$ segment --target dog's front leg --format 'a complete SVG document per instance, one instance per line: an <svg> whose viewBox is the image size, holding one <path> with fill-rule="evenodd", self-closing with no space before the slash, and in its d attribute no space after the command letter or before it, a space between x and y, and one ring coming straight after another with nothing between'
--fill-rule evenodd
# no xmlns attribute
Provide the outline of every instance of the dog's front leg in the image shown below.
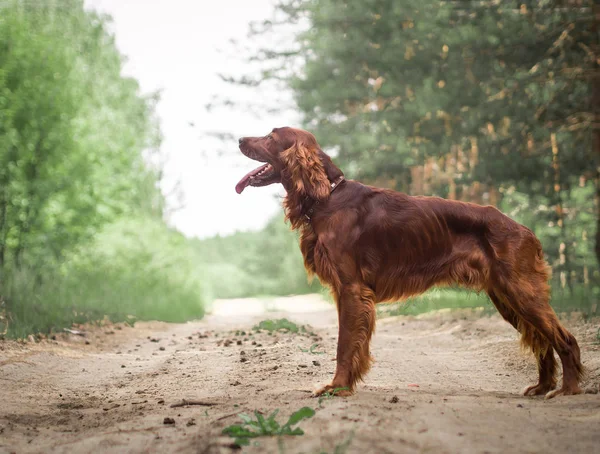
<svg viewBox="0 0 600 454"><path fill-rule="evenodd" d="M316 397L329 392L339 396L345 396L353 394L357 382L363 378L370 368L372 362L369 347L371 337L375 327L375 295L371 289L361 284L350 284L342 287L336 298L338 312L339 330L337 353L337 365L335 375L332 383L323 387L315 392Z"/></svg>

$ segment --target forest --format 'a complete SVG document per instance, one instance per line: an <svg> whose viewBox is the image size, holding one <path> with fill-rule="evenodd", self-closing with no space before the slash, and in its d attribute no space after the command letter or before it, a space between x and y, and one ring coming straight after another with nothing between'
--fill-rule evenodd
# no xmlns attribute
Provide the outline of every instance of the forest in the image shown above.
<svg viewBox="0 0 600 454"><path fill-rule="evenodd" d="M274 18L252 25L249 36L262 44L260 50L246 58L254 70L242 75L222 75L230 84L251 89L292 89L295 108L302 112L303 126L312 132L350 178L416 195L431 195L495 206L533 230L543 243L546 256L553 269L554 307L578 308L588 313L598 313L600 244L600 8L593 0L466 1L364 0L282 0ZM210 107L214 109L239 106L235 99L220 95ZM282 29L294 31L288 40L273 40Z"/></svg>
<svg viewBox="0 0 600 454"><path fill-rule="evenodd" d="M9 0L0 3L0 333L18 337L32 333L59 330L74 323L100 319L131 320L154 318L171 321L181 321L202 316L204 295L199 264L183 235L168 226L164 217L165 199L159 188L161 177L161 135L155 109L158 95L141 96L137 81L121 76L123 59L108 28L111 19L85 9L82 0L42 2Z"/></svg>
<svg viewBox="0 0 600 454"><path fill-rule="evenodd" d="M600 276L600 8L593 0L475 0L471 1L361 0L280 0L273 16L249 27L249 39L261 44L253 53L238 54L247 62L248 74L223 74L223 80L248 90L287 90L293 94L293 109L302 115L302 127L311 131L349 178L417 195L432 195L496 206L537 233L553 271L554 307L599 314ZM278 215L263 230L205 239L188 239L167 223L167 201L160 187L163 176L160 127L156 111L159 94L143 95L136 80L122 76L123 59L109 30L110 18L85 9L82 0L38 2L7 0L0 3L0 334L15 337L61 329L77 322L102 319L182 321L202 317L205 305L215 298L298 294L323 291L318 283L308 284L295 235ZM223 93L211 104L210 109L244 109L243 104Z"/></svg>

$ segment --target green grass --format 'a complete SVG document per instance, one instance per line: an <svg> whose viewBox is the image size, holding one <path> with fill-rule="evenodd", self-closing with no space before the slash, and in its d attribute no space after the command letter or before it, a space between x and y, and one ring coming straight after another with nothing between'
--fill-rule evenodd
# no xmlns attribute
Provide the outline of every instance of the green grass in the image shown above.
<svg viewBox="0 0 600 454"><path fill-rule="evenodd" d="M563 289L556 285L552 288L552 294L551 303L556 312L560 313L577 312L581 312L586 317L600 316L600 287L592 285L585 286L581 285L574 286L572 289L567 288Z"/></svg>
<svg viewBox="0 0 600 454"><path fill-rule="evenodd" d="M325 392L325 393L320 396L318 400L318 404L319 408L322 408L322 403L329 400L333 399L339 392L344 391L349 391L349 387L340 387L338 388L334 388L333 390Z"/></svg>
<svg viewBox="0 0 600 454"><path fill-rule="evenodd" d="M253 330L264 330L269 332L280 331L284 331L293 333L297 333L300 331L300 327L296 323L292 322L285 318L280 319L271 319L263 320L253 327Z"/></svg>
<svg viewBox="0 0 600 454"><path fill-rule="evenodd" d="M256 331L261 330L266 331L270 334L278 331L283 332L295 333L300 334L306 336L313 336L316 334L309 329L311 328L306 325L299 325L285 318L280 319L267 319L260 322L251 329Z"/></svg>
<svg viewBox="0 0 600 454"><path fill-rule="evenodd" d="M270 335L276 332L280 332L297 334L301 336L308 337L316 336L316 334L312 331L308 325L299 325L285 318L280 319L267 319L260 322L251 329L257 331L266 331Z"/></svg>
<svg viewBox="0 0 600 454"><path fill-rule="evenodd" d="M462 289L446 288L435 288L423 294L399 303L382 304L377 306L377 313L378 317L402 315L417 315L443 309L483 308L485 313L492 313L496 310L484 291L479 294ZM580 286L570 291L558 288L553 288L551 304L557 313L581 312L586 317L600 315L600 306L598 297L593 289Z"/></svg>
<svg viewBox="0 0 600 454"><path fill-rule="evenodd" d="M382 304L377 306L377 316L381 317L403 315L417 315L442 309L452 309L475 308L483 307L492 311L493 306L489 299L485 293L478 294L459 289L432 289L422 295L410 298L405 301L397 303Z"/></svg>
<svg viewBox="0 0 600 454"><path fill-rule="evenodd" d="M38 275L26 270L13 273L7 281L3 282L0 292L6 300L5 328L0 325L0 333L6 329L6 337L19 338L35 333L47 333L59 331L74 324L100 320L107 318L114 322L125 321L131 323L137 320L158 320L170 322L182 322L203 317L204 312L201 298L195 289L181 286L158 273L143 276L134 270L119 270L107 267L74 271L66 275L45 276L40 279Z"/></svg>
<svg viewBox="0 0 600 454"><path fill-rule="evenodd" d="M101 320L106 317L112 321L157 320L171 322L182 322L203 317L204 311L204 294L201 280L203 277L193 255L188 250L186 239L180 234L169 230L158 221L141 219L124 221L109 225L87 245L69 252L61 263L43 267L31 263L18 269L0 270L0 333L7 331L6 336L16 338L25 337L30 334L57 332L73 324Z"/></svg>

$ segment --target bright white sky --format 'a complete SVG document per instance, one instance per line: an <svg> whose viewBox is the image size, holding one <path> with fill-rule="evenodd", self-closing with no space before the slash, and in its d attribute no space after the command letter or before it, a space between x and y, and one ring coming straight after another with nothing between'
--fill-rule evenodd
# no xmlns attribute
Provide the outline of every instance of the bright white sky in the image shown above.
<svg viewBox="0 0 600 454"><path fill-rule="evenodd" d="M208 113L204 107L217 94L233 90L218 78L217 73L241 74L247 70L242 61L231 57L230 39L245 40L249 22L272 17L275 0L87 0L85 5L111 15L118 48L128 59L124 69L125 75L136 77L145 93L162 89L161 101L158 108L164 140L162 150L168 157L164 188L167 193L179 179L184 195L184 207L170 216L170 222L186 235L202 237L242 230L262 228L267 220L281 209L275 194L283 195L280 185L263 188L249 188L241 195L237 195L234 188L239 178L257 165L244 157L225 158L217 156L217 146L224 148L214 141L201 138L204 132L214 130L231 133L237 137L245 135L264 135L274 127L297 124L298 117L291 113L274 116L266 114L258 118L244 111L215 111ZM271 95L274 101L281 93L249 92L243 98L262 102ZM237 153L237 145L234 141L230 146L232 152Z"/></svg>

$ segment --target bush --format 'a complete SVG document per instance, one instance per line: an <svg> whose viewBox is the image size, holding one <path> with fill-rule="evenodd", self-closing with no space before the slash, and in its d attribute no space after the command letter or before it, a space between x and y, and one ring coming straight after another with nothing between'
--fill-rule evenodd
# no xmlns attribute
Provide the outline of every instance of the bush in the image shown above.
<svg viewBox="0 0 600 454"><path fill-rule="evenodd" d="M30 266L7 272L0 291L6 300L9 337L19 337L35 332L48 332L77 323L108 317L111 321L140 320L159 320L171 322L182 322L204 316L204 295L200 281L202 277L194 257L186 246L187 240L180 234L167 228L159 221L140 219L117 222L107 227L87 246L68 255L66 260L57 268L40 270Z"/></svg>

